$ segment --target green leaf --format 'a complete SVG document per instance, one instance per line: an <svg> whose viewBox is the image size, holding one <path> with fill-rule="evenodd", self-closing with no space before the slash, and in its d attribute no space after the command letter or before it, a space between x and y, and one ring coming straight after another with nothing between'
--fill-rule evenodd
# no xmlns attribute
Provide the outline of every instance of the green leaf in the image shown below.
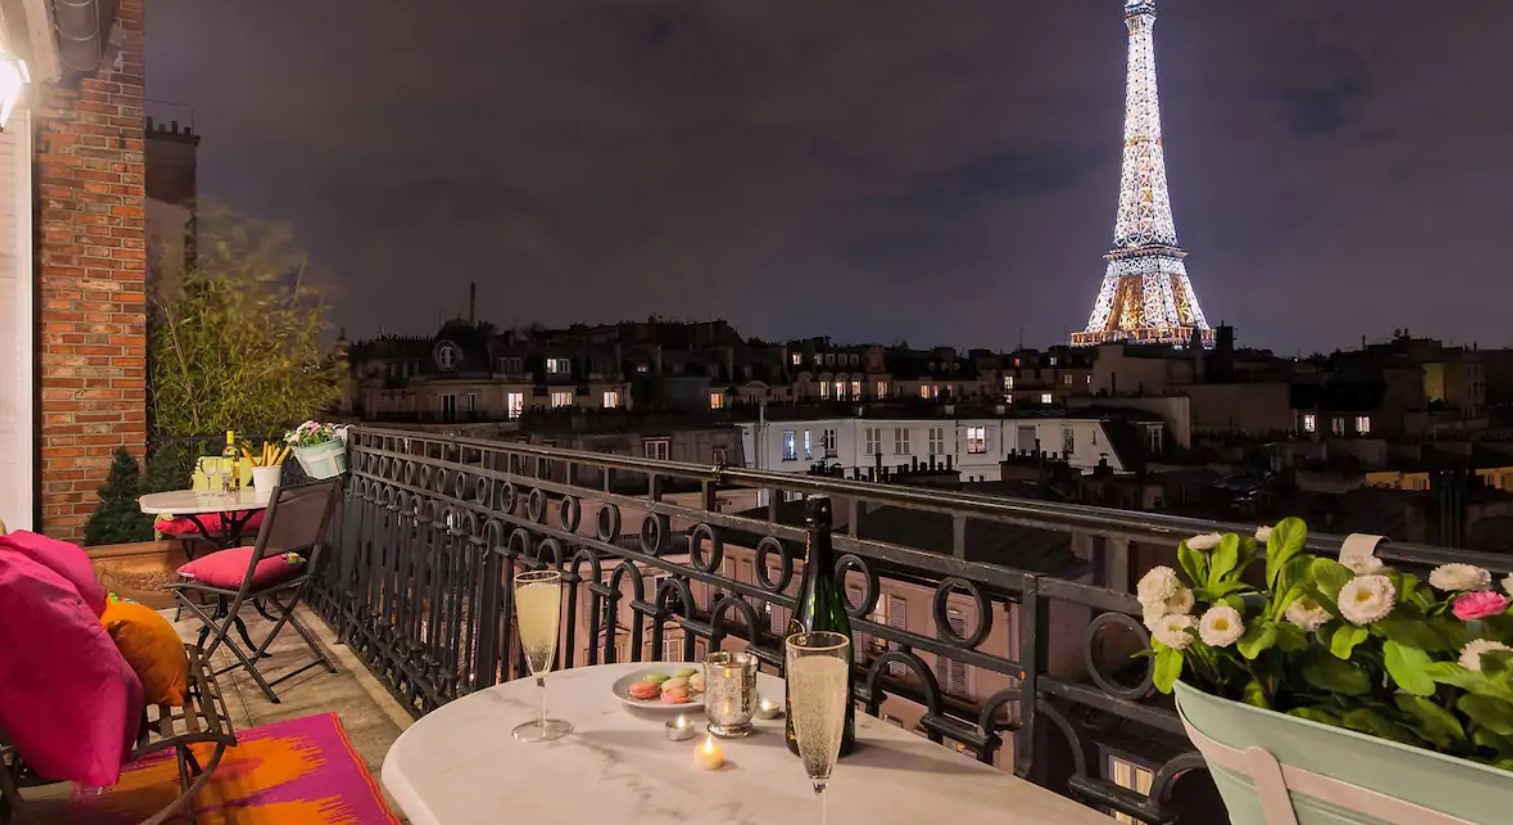
<svg viewBox="0 0 1513 825"><path fill-rule="evenodd" d="M1505 682L1509 681L1510 659L1513 654L1505 651L1493 651L1481 655L1482 672L1489 679Z"/></svg>
<svg viewBox="0 0 1513 825"><path fill-rule="evenodd" d="M1321 655L1309 656L1302 669L1302 675L1309 684L1322 690L1353 696L1365 694L1370 691L1370 680L1365 672L1351 664L1321 652Z"/></svg>
<svg viewBox="0 0 1513 825"><path fill-rule="evenodd" d="M1393 642L1427 652L1432 652L1451 649L1432 623L1410 614L1402 615L1396 612L1374 623L1373 629Z"/></svg>
<svg viewBox="0 0 1513 825"><path fill-rule="evenodd" d="M1335 560L1320 558L1313 561L1311 566L1310 573L1320 592L1332 602L1337 604L1339 591L1354 577L1353 572Z"/></svg>
<svg viewBox="0 0 1513 825"><path fill-rule="evenodd" d="M1450 685L1464 689L1474 694L1504 701L1513 702L1513 688L1504 681L1489 680L1485 674L1469 670L1454 662L1443 662L1437 661L1431 663L1424 668L1425 673L1437 683Z"/></svg>
<svg viewBox="0 0 1513 825"><path fill-rule="evenodd" d="M1425 671L1431 661L1428 655L1418 648L1401 644L1389 638L1384 644L1385 666L1393 681L1403 690L1416 696L1432 696L1435 690L1435 682Z"/></svg>
<svg viewBox="0 0 1513 825"><path fill-rule="evenodd" d="M1239 560L1239 548L1240 540L1238 534L1230 533L1222 536L1218 545L1211 554L1209 577L1208 583L1210 587L1216 586L1235 570Z"/></svg>
<svg viewBox="0 0 1513 825"><path fill-rule="evenodd" d="M1242 701L1251 705L1269 710L1273 707L1267 699L1262 684L1256 679L1252 678L1244 687L1242 691Z"/></svg>
<svg viewBox="0 0 1513 825"><path fill-rule="evenodd" d="M1171 693L1173 684L1179 679L1183 669L1184 660L1181 652L1167 647L1156 654L1153 676L1153 685L1164 694Z"/></svg>
<svg viewBox="0 0 1513 825"><path fill-rule="evenodd" d="M1273 526L1267 544L1266 579L1269 588L1277 589L1277 578L1292 558L1301 553L1306 542L1307 527L1302 520L1294 517L1285 519Z"/></svg>
<svg viewBox="0 0 1513 825"><path fill-rule="evenodd" d="M1288 711L1288 715L1292 715L1301 718L1320 723L1338 727L1342 725L1340 717L1330 711L1320 707L1297 707Z"/></svg>
<svg viewBox="0 0 1513 825"><path fill-rule="evenodd" d="M1483 727L1501 736L1513 736L1513 703L1481 695L1470 694L1460 697L1456 704L1457 708Z"/></svg>
<svg viewBox="0 0 1513 825"><path fill-rule="evenodd" d="M1354 648L1369 636L1369 632L1367 628L1344 622L1333 635L1330 641L1330 652L1339 659L1349 659Z"/></svg>
<svg viewBox="0 0 1513 825"><path fill-rule="evenodd" d="M1264 620L1255 622L1248 626L1244 634L1237 644L1237 649L1246 660L1253 660L1262 652L1270 648L1275 644L1277 637L1277 626L1271 621Z"/></svg>
<svg viewBox="0 0 1513 825"><path fill-rule="evenodd" d="M1495 750L1502 759L1513 757L1513 740L1497 734L1486 728L1478 728L1471 733L1471 740L1478 746Z"/></svg>
<svg viewBox="0 0 1513 825"><path fill-rule="evenodd" d="M1417 719L1420 723L1417 730L1420 735L1440 748L1447 748L1454 742L1465 741L1466 735L1463 727L1458 717L1428 699L1404 694L1396 694L1394 700L1399 709Z"/></svg>
<svg viewBox="0 0 1513 825"><path fill-rule="evenodd" d="M1199 593L1207 601L1216 601L1239 591L1246 590L1249 586L1242 581L1235 579L1228 579L1199 589Z"/></svg>
<svg viewBox="0 0 1513 825"><path fill-rule="evenodd" d="M1209 580L1207 572L1208 559L1203 553L1190 549L1185 538L1178 546L1177 554L1180 565L1187 575L1194 587L1203 587Z"/></svg>
<svg viewBox="0 0 1513 825"><path fill-rule="evenodd" d="M1306 632L1301 628L1288 622L1279 622L1274 625L1277 634L1276 647L1284 653L1297 653L1308 648L1308 640Z"/></svg>
<svg viewBox="0 0 1513 825"><path fill-rule="evenodd" d="M1344 714L1341 720L1346 728L1375 735L1383 738L1408 744L1417 744L1415 740L1396 725L1376 711L1369 708L1355 708Z"/></svg>

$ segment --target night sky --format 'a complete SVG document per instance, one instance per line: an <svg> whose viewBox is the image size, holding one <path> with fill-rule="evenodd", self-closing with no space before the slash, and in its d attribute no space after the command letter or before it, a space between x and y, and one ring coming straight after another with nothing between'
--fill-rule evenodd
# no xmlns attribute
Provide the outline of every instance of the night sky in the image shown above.
<svg viewBox="0 0 1513 825"><path fill-rule="evenodd" d="M1126 43L1120 0L511 0L505 4L451 0L151 0L147 21L149 98L190 104L200 134L200 193L253 215L291 220L335 294L336 318L355 338L385 331L430 334L439 318L465 312L467 281L478 280L480 314L500 324L726 316L748 335L1001 347L1057 343L1085 323L1101 279L1115 215ZM1241 342L1306 353L1388 336L1395 327L1485 346L1513 346L1513 1L1160 0L1156 42L1172 203L1194 286L1210 322L1234 323Z"/></svg>

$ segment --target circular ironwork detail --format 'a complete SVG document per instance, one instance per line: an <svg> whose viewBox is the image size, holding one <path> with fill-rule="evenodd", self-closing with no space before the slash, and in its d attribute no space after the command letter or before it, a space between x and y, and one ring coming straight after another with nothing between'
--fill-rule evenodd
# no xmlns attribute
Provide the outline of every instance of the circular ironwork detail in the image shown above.
<svg viewBox="0 0 1513 825"><path fill-rule="evenodd" d="M836 583L841 590L847 614L853 618L864 618L873 612L878 595L879 583L876 575L863 559L853 554L845 554L836 561L835 575ZM849 591L846 582L847 572L852 570L860 573L863 579L863 587L860 602L854 605L850 602Z"/></svg>
<svg viewBox="0 0 1513 825"><path fill-rule="evenodd" d="M1134 635L1133 650L1149 649L1150 640L1146 629L1132 617L1118 612L1106 612L1096 617L1086 627L1083 642L1084 663L1090 677L1104 691L1117 697L1132 700L1143 699L1153 691L1154 657L1147 657L1140 680L1134 684L1123 683L1110 673L1103 672L1109 663L1101 660L1095 653L1107 627L1117 626ZM1128 663L1127 657L1116 657L1116 664Z"/></svg>
<svg viewBox="0 0 1513 825"><path fill-rule="evenodd" d="M690 558L695 568L707 573L712 573L719 569L723 556L723 541L718 531L709 524L700 523L693 526L689 532L689 550ZM706 558L705 546L708 542L708 553Z"/></svg>
<svg viewBox="0 0 1513 825"><path fill-rule="evenodd" d="M794 571L794 559L784 543L775 537L767 536L759 540L755 549L754 565L756 578L764 590L776 593L784 591L791 582ZM768 557L775 552L779 558L779 574L776 582L771 579L768 567Z"/></svg>
<svg viewBox="0 0 1513 825"><path fill-rule="evenodd" d="M577 532L581 519L581 505L578 499L572 496L564 496L559 503L558 513L560 525L566 532Z"/></svg>
<svg viewBox="0 0 1513 825"><path fill-rule="evenodd" d="M533 488L527 496L527 516L530 521L540 524L544 522L547 506L547 495L541 488Z"/></svg>
<svg viewBox="0 0 1513 825"><path fill-rule="evenodd" d="M603 504L596 514L596 529L595 534L597 539L602 542L612 543L619 537L621 525L621 516L619 508L613 504Z"/></svg>
<svg viewBox="0 0 1513 825"><path fill-rule="evenodd" d="M666 517L655 513L649 513L643 520L640 530L639 537L640 547L643 552L649 555L659 555L666 546L668 535L668 523Z"/></svg>
<svg viewBox="0 0 1513 825"><path fill-rule="evenodd" d="M974 648L984 640L991 629L992 619L989 601L976 584L966 579L952 577L943 580L936 588L932 605L938 638L965 647ZM949 598L953 591L963 593L973 601L977 622L971 632L957 633L950 623Z"/></svg>

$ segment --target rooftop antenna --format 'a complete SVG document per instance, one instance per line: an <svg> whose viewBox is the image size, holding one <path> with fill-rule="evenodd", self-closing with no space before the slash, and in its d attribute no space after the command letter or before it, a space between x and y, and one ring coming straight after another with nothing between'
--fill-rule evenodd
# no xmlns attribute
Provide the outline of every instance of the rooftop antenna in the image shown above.
<svg viewBox="0 0 1513 825"><path fill-rule="evenodd" d="M470 279L469 288L468 321L470 326L476 326L476 281Z"/></svg>

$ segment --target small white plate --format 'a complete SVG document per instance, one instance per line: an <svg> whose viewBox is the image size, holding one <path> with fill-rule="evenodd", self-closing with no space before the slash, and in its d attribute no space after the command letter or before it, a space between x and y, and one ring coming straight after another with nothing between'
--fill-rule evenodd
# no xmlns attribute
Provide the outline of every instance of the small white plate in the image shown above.
<svg viewBox="0 0 1513 825"><path fill-rule="evenodd" d="M615 697L628 706L651 711L685 711L703 709L705 702L705 695L701 692L688 702L679 704L661 703L660 699L642 700L631 698L627 692L630 685L643 679L646 675L660 673L671 676L674 671L689 668L695 668L702 672L702 668L697 663L682 663L668 662L649 666L617 679L612 686L612 691Z"/></svg>

